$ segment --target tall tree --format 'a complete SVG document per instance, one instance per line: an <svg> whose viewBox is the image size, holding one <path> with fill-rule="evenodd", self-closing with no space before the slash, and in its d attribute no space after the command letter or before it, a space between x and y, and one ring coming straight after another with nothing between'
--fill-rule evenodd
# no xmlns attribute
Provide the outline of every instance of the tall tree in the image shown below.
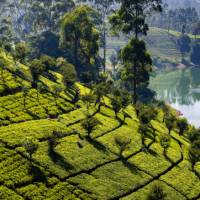
<svg viewBox="0 0 200 200"><path fill-rule="evenodd" d="M133 33L134 37L129 43L122 51L122 58L125 65L125 71L126 77L125 75L126 82L130 85L131 81L133 85L133 102L136 103L137 101L137 87L142 83L147 83L149 78L149 72L148 74L150 68L146 66L153 64L152 61L146 50L145 43L139 40L139 35L142 34L146 35L148 30L148 25L146 22L147 16L153 11L161 11L162 9L161 4L162 6L162 0L126 0L128 1L120 0L120 7L118 11L117 11L111 16L110 21L112 25L113 30L118 32L121 31L127 34Z"/></svg>
<svg viewBox="0 0 200 200"><path fill-rule="evenodd" d="M113 30L117 31L121 31L127 34L133 32L136 38L138 38L139 34L145 34L146 36L148 29L148 25L146 22L147 17L151 12L156 11L162 11L162 0L131 0L123 1L125 0L120 0L120 6L119 10L112 15L110 19L111 25L112 23Z"/></svg>
<svg viewBox="0 0 200 200"><path fill-rule="evenodd" d="M93 78L96 76L97 68L95 64L98 58L98 53L99 47L98 43L99 37L99 33L95 27L90 15L93 11L90 7L86 6L79 6L69 13L66 14L63 19L61 29L61 43L63 48L66 49L70 50L72 53L73 59L73 63L79 73L79 75L84 72L89 72L93 74Z"/></svg>
<svg viewBox="0 0 200 200"><path fill-rule="evenodd" d="M12 47L12 43L14 42L14 34L12 28L12 24L11 19L10 17L6 17L0 20L0 46L4 48L5 50L10 51Z"/></svg>
<svg viewBox="0 0 200 200"><path fill-rule="evenodd" d="M182 55L182 61L186 60L185 59L185 55L190 52L191 48L191 40L189 36L185 34L183 34L179 37L178 42L178 44L180 51Z"/></svg>
<svg viewBox="0 0 200 200"><path fill-rule="evenodd" d="M61 19L64 14L74 8L75 4L74 4L73 0L39 0L35 1L29 0L23 1L25 0L21 0L19 1L13 1L13 5L10 12L14 13L13 17L13 21L14 23L19 25L16 27L16 30L20 35L23 38L25 35L25 33L29 35L37 35L45 31L58 32L59 30L59 24Z"/></svg>
<svg viewBox="0 0 200 200"><path fill-rule="evenodd" d="M106 70L106 66L107 48L107 36L108 32L107 27L107 18L111 12L113 8L114 4L117 1L115 0L88 0L91 4L94 8L95 7L99 14L101 23L100 24L99 28L100 28L101 35L101 39L103 48L103 65L104 73ZM82 0L85 1L87 0Z"/></svg>
<svg viewBox="0 0 200 200"><path fill-rule="evenodd" d="M136 103L137 101L137 92L138 88L144 86L148 86L149 80L149 73L152 69L151 64L152 66L152 60L149 54L148 53L144 42L136 38L137 39L132 39L122 51L121 54L122 59L124 64L124 68L122 74L122 78L125 82L125 86L128 90L132 92L133 96L133 102Z"/></svg>

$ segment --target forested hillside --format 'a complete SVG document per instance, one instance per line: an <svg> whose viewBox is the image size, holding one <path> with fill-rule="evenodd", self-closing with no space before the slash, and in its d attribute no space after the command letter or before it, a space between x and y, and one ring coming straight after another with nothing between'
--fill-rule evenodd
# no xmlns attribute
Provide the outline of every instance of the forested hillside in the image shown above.
<svg viewBox="0 0 200 200"><path fill-rule="evenodd" d="M200 129L193 126L180 113L165 102L157 99L154 88L149 89L151 74L155 75L153 62L163 60L170 64L180 62L186 65L196 67L200 65L198 34L188 34L184 31L180 32L158 28L149 28L148 19L149 15L162 12L164 7L161 0L101 0L81 0L77 1L69 0L39 0L35 1L5 0L0 5L0 159L0 199L7 200L116 200L200 200ZM112 64L112 70L107 66L109 57ZM110 54L109 44L114 54Z"/></svg>

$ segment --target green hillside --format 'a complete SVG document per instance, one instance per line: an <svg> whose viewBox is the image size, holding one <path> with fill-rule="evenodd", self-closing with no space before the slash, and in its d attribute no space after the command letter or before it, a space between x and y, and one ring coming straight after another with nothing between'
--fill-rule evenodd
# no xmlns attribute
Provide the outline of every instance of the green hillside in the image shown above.
<svg viewBox="0 0 200 200"><path fill-rule="evenodd" d="M200 163L195 165L195 172L191 170L191 165L188 158L189 140L184 136L180 136L176 127L171 133L171 140L170 145L166 152L160 142L161 138L168 135L168 130L163 122L163 111L159 108L157 118L151 121L145 141L147 148L143 148L141 134L138 130L140 123L134 107L130 105L116 117L111 105L109 97L104 97L104 103L100 110L91 102L89 106L89 114L99 120L101 124L92 133L89 138L81 123L86 119L87 104L80 100L74 104L75 93L79 90L82 96L89 93L90 89L78 83L74 86L65 88L62 82L62 75L50 71L53 77L50 81L49 77L40 76L39 82L43 85L43 89L38 90L31 88L31 75L28 67L13 61L12 58L1 52L0 57L7 61L7 67L1 70L0 89L0 200L19 200L23 199L32 200L69 200L76 199L86 200L90 199L109 200L121 199L128 200L145 200L155 185L162 186L167 200L200 200L200 194ZM25 149L23 143L28 140L38 144L38 148L31 158ZM63 89L58 94L54 94L54 85ZM121 144L115 139L120 137ZM127 146L121 151L127 140Z"/></svg>
<svg viewBox="0 0 200 200"><path fill-rule="evenodd" d="M148 35L144 38L145 42L146 40L147 46L153 58L155 58L162 62L179 64L181 60L181 55L180 51L177 46L177 40L180 35L180 32L170 30L169 33L167 30L153 27L151 27L149 33L148 31ZM117 38L114 38L110 37L108 40L108 62L112 53L116 48L125 46L126 42L127 39L115 37ZM194 40L195 36L190 34L189 36ZM199 40L200 36L195 37Z"/></svg>

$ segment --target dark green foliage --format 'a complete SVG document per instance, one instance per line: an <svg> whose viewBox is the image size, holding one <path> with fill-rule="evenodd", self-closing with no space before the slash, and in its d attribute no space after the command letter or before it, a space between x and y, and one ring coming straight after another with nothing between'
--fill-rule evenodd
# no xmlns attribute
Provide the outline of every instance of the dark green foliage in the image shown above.
<svg viewBox="0 0 200 200"><path fill-rule="evenodd" d="M182 54L182 58L184 61L185 54L190 52L191 48L191 40L189 36L185 34L182 34L178 40L178 44L180 51Z"/></svg>
<svg viewBox="0 0 200 200"><path fill-rule="evenodd" d="M189 152L189 157L193 167L194 167L195 164L200 161L200 138L198 135L198 139L192 142Z"/></svg>
<svg viewBox="0 0 200 200"><path fill-rule="evenodd" d="M178 129L179 127L179 134L182 135L183 135L184 131L186 131L187 130L189 125L187 119L185 118L180 118L182 119L178 119L177 124Z"/></svg>
<svg viewBox="0 0 200 200"><path fill-rule="evenodd" d="M95 21L99 21L95 23L98 24L98 28L100 31L100 39L101 44L100 44L103 48L103 67L104 73L106 70L106 65L107 47L107 34L108 36L107 24L106 19L107 21L107 16L112 12L114 3L118 0L90 0L88 1L92 4L90 6L95 8L98 12L99 17L96 19L99 19ZM81 1L85 2L88 0L83 0Z"/></svg>
<svg viewBox="0 0 200 200"><path fill-rule="evenodd" d="M157 104L157 106L161 108L163 112L163 118L162 122L164 122L166 117L170 115L170 107L163 101L159 101Z"/></svg>
<svg viewBox="0 0 200 200"><path fill-rule="evenodd" d="M142 145L144 147L146 147L145 140L148 135L148 133L149 129L148 131L149 128L147 124L142 124L139 126L139 130L138 128L140 135L141 133Z"/></svg>
<svg viewBox="0 0 200 200"><path fill-rule="evenodd" d="M57 59L57 65L59 69L59 71L63 76L63 80L65 85L67 86L74 85L72 84L76 81L77 75L74 65L71 64L61 58L62 59Z"/></svg>
<svg viewBox="0 0 200 200"><path fill-rule="evenodd" d="M191 142L191 145L189 151L189 158L192 165L193 171L194 169L194 167L196 163L200 161L200 130L198 129L193 128L189 133L189 138Z"/></svg>
<svg viewBox="0 0 200 200"><path fill-rule="evenodd" d="M67 13L64 17L62 21L61 32L61 45L63 49L66 49L71 51L73 60L73 63L75 66L79 76L80 77L81 73L84 79L86 74L82 74L83 73L87 73L91 76L93 81L95 79L96 75L97 68L95 64L98 56L99 44L98 46L99 35L98 31L96 29L90 16L92 9L86 6L79 6L69 13ZM89 80L84 80L87 81L91 81L89 77Z"/></svg>
<svg viewBox="0 0 200 200"><path fill-rule="evenodd" d="M131 139L124 135L125 136L117 136L113 139L115 139L115 142L117 146L119 149L119 153L120 157L123 157L123 152L127 149L129 144L131 143Z"/></svg>
<svg viewBox="0 0 200 200"><path fill-rule="evenodd" d="M175 116L174 116L170 114L170 115L165 118L165 122L167 129L168 127L169 133L170 135L171 131L175 126L176 119Z"/></svg>
<svg viewBox="0 0 200 200"><path fill-rule="evenodd" d="M117 116L117 114L122 108L122 98L121 100L120 96L116 96L111 99L111 104L116 116Z"/></svg>
<svg viewBox="0 0 200 200"><path fill-rule="evenodd" d="M113 25L113 29L116 31L121 31L125 33L129 33L134 32L136 39L140 33L145 34L147 34L148 28L148 26L146 22L147 15L145 14L152 12L153 10L156 11L160 11L162 10L161 5L162 1L160 0L139 0L141 1L135 0L130 0L124 1L120 0L120 6L119 10L112 15L110 19L111 24Z"/></svg>
<svg viewBox="0 0 200 200"><path fill-rule="evenodd" d="M166 195L162 187L161 186L156 184L157 185L154 185L147 198L147 200L162 200L166 199Z"/></svg>
<svg viewBox="0 0 200 200"><path fill-rule="evenodd" d="M106 82L101 82L97 84L96 84L93 89L93 95L95 95L96 100L95 104L97 105L98 103L100 107L101 105L102 98L108 94L109 94L109 93L111 89L110 84L109 84Z"/></svg>
<svg viewBox="0 0 200 200"><path fill-rule="evenodd" d="M25 42L19 42L21 43L17 43L15 47L15 51L14 51L13 55L15 59L22 63L26 63L26 60L29 55L30 51L30 48L28 46Z"/></svg>
<svg viewBox="0 0 200 200"><path fill-rule="evenodd" d="M32 56L33 58L43 56L41 55L46 55L54 57L58 57L63 55L63 53L61 49L59 49L59 36L56 34L52 32L48 31L46 31L37 36L33 38L31 42L32 52Z"/></svg>
<svg viewBox="0 0 200 200"><path fill-rule="evenodd" d="M88 137L92 137L90 136L93 131L97 129L98 125L100 125L100 121L94 117L87 116L85 120L81 123L81 126L87 131Z"/></svg>
<svg viewBox="0 0 200 200"><path fill-rule="evenodd" d="M30 87L24 86L22 89L23 98L23 102L24 108L25 110L26 104L26 97L27 97L30 90Z"/></svg>
<svg viewBox="0 0 200 200"><path fill-rule="evenodd" d="M200 138L200 129L192 128L194 129L190 130L190 133L189 131L188 136L190 140L192 143Z"/></svg>
<svg viewBox="0 0 200 200"><path fill-rule="evenodd" d="M55 59L46 55L44 55L39 58L41 59L34 59L30 64L30 69L32 74L33 80L33 81L35 84L38 80L40 75L42 75L49 72L47 71L50 70L54 70L56 67L56 63ZM35 85L34 83L33 87Z"/></svg>
<svg viewBox="0 0 200 200"><path fill-rule="evenodd" d="M0 25L0 46L4 48L7 52L10 52L12 48L12 43L14 38L13 33L12 26L12 22L10 18L9 17L1 16Z"/></svg>
<svg viewBox="0 0 200 200"><path fill-rule="evenodd" d="M139 100L144 103L146 104L151 103L155 100L156 92L154 91L149 88L148 89L145 85L140 87L137 89L137 94L138 100Z"/></svg>
<svg viewBox="0 0 200 200"><path fill-rule="evenodd" d="M200 50L200 44L196 43L198 44L194 44L192 48L191 59L191 63L192 61L195 65L200 66L200 52L199 54Z"/></svg>
<svg viewBox="0 0 200 200"><path fill-rule="evenodd" d="M133 102L136 103L138 99L138 88L143 87L147 87L149 83L149 73L152 69L151 64L152 66L152 61L150 56L147 51L145 43L143 41L136 39L132 38L129 42L126 47L122 50L121 55L122 61L123 59L124 67L121 73L121 77L124 82L126 88L133 93Z"/></svg>
<svg viewBox="0 0 200 200"><path fill-rule="evenodd" d="M0 57L0 69L1 73L0 71L1 75L1 79L3 80L4 83L5 81L4 74L4 70L6 67L8 63L6 61L3 57Z"/></svg>
<svg viewBox="0 0 200 200"><path fill-rule="evenodd" d="M139 107L140 111L139 109L139 114L138 116L142 124L148 124L152 121L151 120L157 119L156 118L158 114L158 111L152 106L143 106Z"/></svg>
<svg viewBox="0 0 200 200"><path fill-rule="evenodd" d="M29 155L30 159L30 161L32 161L32 157L33 153L35 153L37 151L38 147L37 141L35 141L32 139L27 139L23 142L23 146L26 151Z"/></svg>
<svg viewBox="0 0 200 200"><path fill-rule="evenodd" d="M112 92L111 103L112 107L115 112L116 117L117 117L117 113L122 109L125 109L130 103L130 97L129 93L125 90L121 90L117 88L112 88Z"/></svg>
<svg viewBox="0 0 200 200"><path fill-rule="evenodd" d="M161 145L164 149L165 152L170 146L171 138L169 135L162 135L160 138L160 143Z"/></svg>

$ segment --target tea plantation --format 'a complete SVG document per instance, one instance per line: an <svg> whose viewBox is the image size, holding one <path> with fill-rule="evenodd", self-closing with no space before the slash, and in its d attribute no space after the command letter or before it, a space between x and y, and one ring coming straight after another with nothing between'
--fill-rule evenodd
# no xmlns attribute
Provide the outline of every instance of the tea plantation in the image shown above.
<svg viewBox="0 0 200 200"><path fill-rule="evenodd" d="M124 110L119 112L117 118L111 106L109 97L104 97L104 102L100 110L92 103L88 105L80 98L76 103L72 102L77 89L82 96L90 92L88 88L78 83L74 87L64 88L61 75L51 71L52 77L51 81L48 77L41 76L39 80L42 87L34 90L31 86L31 77L28 67L15 62L9 57L2 54L3 59L7 60L8 66L1 70L0 87L0 200L41 200L45 199L52 200L71 200L75 199L85 200L89 199L106 200L145 200L155 185L162 186L166 200L200 200L200 163L196 163L194 172L189 161L188 151L190 146L189 140L184 136L180 136L176 127L171 132L171 141L166 153L160 141L162 136L168 135L168 130L163 120L163 111L159 110L156 119L151 121L151 125L148 131L149 137L145 138L145 144L149 148L143 148L141 135L139 131L140 121L137 116L135 108L131 105ZM100 123L89 138L82 124L88 114L97 119ZM31 140L37 143L37 150L30 156L24 147L25 140ZM125 148L121 151L120 145L116 138L123 140L129 140ZM54 87L63 88L59 92L55 93Z"/></svg>

